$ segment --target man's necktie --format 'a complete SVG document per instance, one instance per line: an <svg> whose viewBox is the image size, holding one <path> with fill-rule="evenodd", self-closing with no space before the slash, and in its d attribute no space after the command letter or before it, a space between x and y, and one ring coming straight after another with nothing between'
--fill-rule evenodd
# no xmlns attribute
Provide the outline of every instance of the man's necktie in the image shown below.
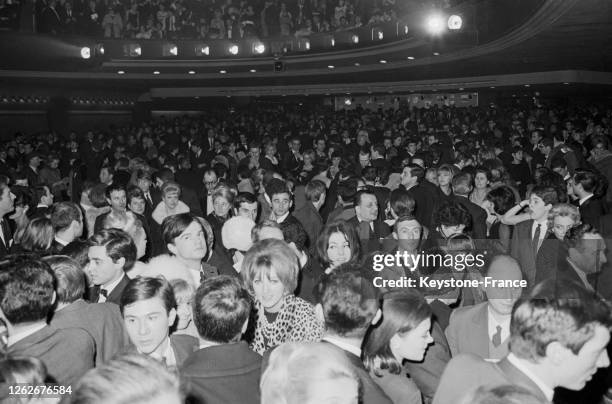
<svg viewBox="0 0 612 404"><path fill-rule="evenodd" d="M501 345L502 340L501 339L502 328L499 324L496 328L496 332L492 337L492 343L494 347L499 347L497 346Z"/></svg>
<svg viewBox="0 0 612 404"><path fill-rule="evenodd" d="M539 224L538 224L535 231L533 241L533 247L534 255L537 255L539 242L541 229L541 225Z"/></svg>
<svg viewBox="0 0 612 404"><path fill-rule="evenodd" d="M361 240L369 240L370 232L370 226L369 222L361 221L359 225L359 235Z"/></svg>

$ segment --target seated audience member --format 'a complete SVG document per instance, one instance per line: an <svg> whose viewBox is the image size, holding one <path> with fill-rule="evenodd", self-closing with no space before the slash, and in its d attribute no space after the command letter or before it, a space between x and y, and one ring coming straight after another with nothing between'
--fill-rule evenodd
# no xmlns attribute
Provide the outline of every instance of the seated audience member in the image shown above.
<svg viewBox="0 0 612 404"><path fill-rule="evenodd" d="M175 279L169 280L173 290L177 304L177 321L175 322L173 334L179 335L182 334L189 335L198 338L197 330L193 321L192 310L192 303L195 292L194 285L183 279Z"/></svg>
<svg viewBox="0 0 612 404"><path fill-rule="evenodd" d="M605 202L601 197L603 187L601 183L600 174L595 171L586 169L577 169L570 182L572 188L573 194L577 197L580 214L583 223L587 223L593 226L597 226L599 222L599 218L607 213L607 207Z"/></svg>
<svg viewBox="0 0 612 404"><path fill-rule="evenodd" d="M118 304L124 289L129 281L126 272L132 268L136 259L136 247L130 236L126 233L120 230L114 229L103 229L92 236L89 240L89 248L88 252L89 264L87 268L93 286L89 292L90 301L97 303L108 302Z"/></svg>
<svg viewBox="0 0 612 404"><path fill-rule="evenodd" d="M551 256L547 252L548 243L542 242L553 233L548 224L548 219L549 213L554 204L558 203L558 196L556 190L551 187L535 187L532 191L529 200L530 215L531 219L520 223L515 226L511 243L510 253L520 264L523 274L524 279L528 281L528 287L534 287L537 271L543 271L552 264L544 262L545 258Z"/></svg>
<svg viewBox="0 0 612 404"><path fill-rule="evenodd" d="M354 227L358 235L364 255L367 255L375 251L380 249L380 240L385 237L390 233L389 228L387 224L377 219L378 215L378 203L375 194L367 190L359 190L355 196L355 216L346 222Z"/></svg>
<svg viewBox="0 0 612 404"><path fill-rule="evenodd" d="M43 255L51 254L51 247L54 240L54 234L52 221L45 217L36 217L30 221L26 227L19 244L14 244L10 252L14 254L21 253L37 253Z"/></svg>
<svg viewBox="0 0 612 404"><path fill-rule="evenodd" d="M117 305L106 303L87 303L83 298L85 291L85 276L78 263L70 257L58 255L49 257L43 259L51 268L55 275L56 283L56 294L57 300L54 313L49 324L59 329L78 328L86 330L93 338L96 344L96 353L95 362L97 366L108 361L116 354L123 351L129 344L129 340L125 330L119 309Z"/></svg>
<svg viewBox="0 0 612 404"><path fill-rule="evenodd" d="M54 197L50 190L47 186L43 185L39 185L34 188L34 196L36 205L32 213L32 217L49 217L49 212L50 208L53 203Z"/></svg>
<svg viewBox="0 0 612 404"><path fill-rule="evenodd" d="M104 192L106 201L111 208L109 212L98 215L95 219L94 229L94 233L96 233L103 228L103 226L108 216L113 216L121 218L125 216L127 207L127 194L124 185L116 183L107 186Z"/></svg>
<svg viewBox="0 0 612 404"><path fill-rule="evenodd" d="M515 385L501 385L494 387L480 387L471 395L461 402L461 404L543 404L547 403L525 388Z"/></svg>
<svg viewBox="0 0 612 404"><path fill-rule="evenodd" d="M299 271L299 264L295 252L283 241L272 239L266 239L255 244L246 254L242 266L241 274L249 291L254 298L257 313L253 339L250 346L255 352L262 354L269 349L288 341L308 341L315 342L320 340L323 330L322 325L315 315L312 305L294 294L297 287Z"/></svg>
<svg viewBox="0 0 612 404"><path fill-rule="evenodd" d="M370 372L371 377L394 403L422 403L421 394L416 384L403 373L402 364L404 360L419 362L423 360L428 346L434 341L430 335L432 310L418 291L414 290L392 292L385 294L382 301L382 321L372 328L365 341L363 354L366 367Z"/></svg>
<svg viewBox="0 0 612 404"><path fill-rule="evenodd" d="M133 345L138 352L149 356L163 363L170 369L178 369L197 347L197 340L193 337L186 335L169 335L170 327L176 322L176 302L172 288L166 279L160 278L139 277L129 281L121 297L120 308L128 335Z"/></svg>
<svg viewBox="0 0 612 404"><path fill-rule="evenodd" d="M190 210L189 206L187 205L179 199L181 195L181 186L177 183L171 181L167 181L161 187L161 200L153 211L151 215L153 219L157 224L161 225L165 218L177 214L188 213Z"/></svg>
<svg viewBox="0 0 612 404"><path fill-rule="evenodd" d="M55 297L54 285L55 279L49 265L39 260L18 257L14 260L3 264L0 270L0 314L7 324L8 332L8 356L31 356L43 361L51 377L59 384L68 385L74 384L86 371L94 366L95 342L86 330L76 328L59 329L52 325L47 325L47 318L52 311Z"/></svg>
<svg viewBox="0 0 612 404"><path fill-rule="evenodd" d="M268 366L263 374L261 384L262 402L270 404L307 403L329 403L358 404L359 400L359 380L346 356L336 350L325 343L293 343L283 343L271 353Z"/></svg>
<svg viewBox="0 0 612 404"><path fill-rule="evenodd" d="M2 226L8 229L9 234L11 227L14 228L13 241L14 243L19 244L19 243L27 225L30 222L29 213L32 207L32 200L31 193L26 189L17 189L14 191L15 197L13 204L14 206L14 210L8 218L15 226ZM1 254L3 240L0 238L0 256Z"/></svg>
<svg viewBox="0 0 612 404"><path fill-rule="evenodd" d="M206 280L199 286L193 301L193 316L200 339L199 348L183 364L180 370L181 375L187 382L190 393L202 402L213 404L234 403L249 403L258 404L260 400L259 383L261 368L261 356L250 350L247 344L241 340L242 334L246 331L251 310L251 299L248 292L235 277L225 276L218 276Z"/></svg>
<svg viewBox="0 0 612 404"><path fill-rule="evenodd" d="M373 381L361 360L362 351L361 347L369 327L377 323L381 318L376 291L371 282L355 273L358 269L352 270L348 267L346 271L335 273L324 279L318 290L320 301L316 307L317 316L325 323L325 331L323 339L333 349L347 358L351 364L352 370L357 374L363 393L361 397L364 403L393 403L377 384Z"/></svg>
<svg viewBox="0 0 612 404"><path fill-rule="evenodd" d="M251 233L256 224L252 219L241 216L237 216L229 219L224 223L221 232L221 237L224 247L233 261L233 267L238 275L241 271L242 262L246 253L251 247L253 244L251 236Z"/></svg>
<svg viewBox="0 0 612 404"><path fill-rule="evenodd" d="M536 286L530 294L517 302L512 313L509 348L510 354L497 363L491 363L472 355L459 355L450 361L443 375L433 403L438 404L461 402L477 386L490 386L510 384L525 388L545 403L551 403L556 386L576 391L582 390L599 368L607 368L610 364L606 348L610 339L611 312L609 304L598 296L570 282L548 280Z"/></svg>
<svg viewBox="0 0 612 404"><path fill-rule="evenodd" d="M599 233L590 224L581 224L572 228L566 235L566 241L568 250L564 260L560 262L557 278L565 278L577 283L589 291L595 291L594 286L598 284L597 279L604 266L607 262L605 241Z"/></svg>
<svg viewBox="0 0 612 404"><path fill-rule="evenodd" d="M449 324L446 330L446 336L453 356L463 353L470 353L485 359L500 359L506 356L508 352L508 344L510 333L510 323L513 305L519 298L522 292L522 288L483 286L488 301L472 306L457 307L451 314ZM486 275L492 279L500 281L519 281L523 278L517 261L508 255L498 255L491 260Z"/></svg>
<svg viewBox="0 0 612 404"><path fill-rule="evenodd" d="M285 241L294 243L300 248L304 248L307 244L308 237L300 222L291 214L290 210L293 204L292 195L287 185L283 180L273 179L266 185L266 194L269 198L271 202L273 216L275 221L279 224L284 236Z"/></svg>
<svg viewBox="0 0 612 404"><path fill-rule="evenodd" d="M463 206L469 213L471 218L470 233L474 239L479 241L486 239L487 233L486 221L487 217L486 211L480 206L469 199L470 192L472 191L472 176L466 173L459 173L452 180L453 200Z"/></svg>
<svg viewBox="0 0 612 404"><path fill-rule="evenodd" d="M213 229L215 240L221 241L221 230L224 224L232 215L231 207L233 202L234 194L231 188L224 184L218 184L215 188L212 193L213 211L205 218L210 224ZM218 248L223 252L223 244L219 242Z"/></svg>
<svg viewBox="0 0 612 404"><path fill-rule="evenodd" d="M14 211L14 204L15 196L11 191L9 184L9 178L3 175L0 175L0 237L0 258L8 254L13 243L13 233L10 228L8 221L8 214Z"/></svg>
<svg viewBox="0 0 612 404"><path fill-rule="evenodd" d="M55 235L51 248L53 254L59 254L65 246L82 235L83 231L83 219L81 210L75 203L69 202L58 202L51 207L50 212L50 218L54 229Z"/></svg>
<svg viewBox="0 0 612 404"><path fill-rule="evenodd" d="M160 362L139 354L131 354L117 358L102 366L87 372L77 384L73 386L70 402L76 404L98 404L103 403L126 404L182 404L184 399L178 375L174 372L168 371Z"/></svg>
<svg viewBox="0 0 612 404"><path fill-rule="evenodd" d="M241 216L249 218L255 222L257 222L258 216L258 202L254 194L247 192L240 192L234 199L234 216Z"/></svg>
<svg viewBox="0 0 612 404"><path fill-rule="evenodd" d="M306 200L304 206L294 212L294 215L301 224L308 236L308 246L312 246L316 245L316 241L324 225L323 220L319 212L319 211L325 202L326 196L326 188L324 183L318 180L311 180L305 187L305 196Z"/></svg>

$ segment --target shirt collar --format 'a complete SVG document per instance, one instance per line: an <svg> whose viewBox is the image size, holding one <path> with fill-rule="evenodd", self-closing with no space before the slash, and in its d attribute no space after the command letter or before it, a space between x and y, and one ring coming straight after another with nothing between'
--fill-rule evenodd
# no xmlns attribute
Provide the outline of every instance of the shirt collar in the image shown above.
<svg viewBox="0 0 612 404"><path fill-rule="evenodd" d="M123 275L118 278L118 279L107 285L100 285L101 288L104 289L110 294L115 287L120 283L123 278Z"/></svg>
<svg viewBox="0 0 612 404"><path fill-rule="evenodd" d="M63 246L65 246L69 243L65 241L60 238L56 235L54 239L56 241Z"/></svg>
<svg viewBox="0 0 612 404"><path fill-rule="evenodd" d="M276 222L280 224L281 223L285 221L285 220L288 216L290 212L288 212L283 215L283 216L276 218Z"/></svg>
<svg viewBox="0 0 612 404"><path fill-rule="evenodd" d="M567 261L572 268L580 279L584 285L587 290L591 290L592 291L593 289L586 276L585 272L578 267L571 259L567 258Z"/></svg>
<svg viewBox="0 0 612 404"><path fill-rule="evenodd" d="M44 323L38 323L27 327L16 333L14 333L8 337L8 346L11 346L20 341L44 328L48 324Z"/></svg>
<svg viewBox="0 0 612 404"><path fill-rule="evenodd" d="M333 344L344 350L349 352L355 355L359 358L361 358L361 349L349 343L348 343L341 339L333 336L328 336L323 337L323 340Z"/></svg>
<svg viewBox="0 0 612 404"><path fill-rule="evenodd" d="M579 201L579 204L580 206L584 204L587 200L594 196L595 195L591 194L587 196L583 198L582 197Z"/></svg>
<svg viewBox="0 0 612 404"><path fill-rule="evenodd" d="M511 353L507 357L509 362L523 373L533 382L538 386L545 396L549 402L552 402L554 394L554 389L547 385L537 376L524 365L522 360Z"/></svg>

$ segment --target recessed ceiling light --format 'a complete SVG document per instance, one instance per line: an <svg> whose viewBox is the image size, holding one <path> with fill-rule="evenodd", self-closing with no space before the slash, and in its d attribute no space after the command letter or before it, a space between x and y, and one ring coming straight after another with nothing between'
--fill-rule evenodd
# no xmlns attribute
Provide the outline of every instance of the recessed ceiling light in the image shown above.
<svg viewBox="0 0 612 404"><path fill-rule="evenodd" d="M161 73L158 71L153 71L154 76L155 75L159 75Z"/></svg>
<svg viewBox="0 0 612 404"><path fill-rule="evenodd" d="M492 86L489 88L494 89L495 89L495 86Z"/></svg>
<svg viewBox="0 0 612 404"><path fill-rule="evenodd" d="M336 67L333 65L328 65L329 70L330 69L334 69Z"/></svg>
<svg viewBox="0 0 612 404"><path fill-rule="evenodd" d="M529 84L525 84L524 87L530 87L530 85Z"/></svg>
<svg viewBox="0 0 612 404"><path fill-rule="evenodd" d="M191 70L187 73L191 75L192 75L196 73L195 71Z"/></svg>
<svg viewBox="0 0 612 404"><path fill-rule="evenodd" d="M360 63L358 62L357 61L354 65L358 67L359 65L360 67Z"/></svg>
<svg viewBox="0 0 612 404"><path fill-rule="evenodd" d="M220 70L219 73L224 74L228 73L227 72L226 70Z"/></svg>
<svg viewBox="0 0 612 404"><path fill-rule="evenodd" d="M256 69L251 69L250 71L251 73L255 73L256 71Z"/></svg>
<svg viewBox="0 0 612 404"><path fill-rule="evenodd" d="M382 59L379 61L381 64L385 64L388 62L386 60Z"/></svg>
<svg viewBox="0 0 612 404"><path fill-rule="evenodd" d="M562 83L565 85L569 85L571 83L567 82Z"/></svg>
<svg viewBox="0 0 612 404"><path fill-rule="evenodd" d="M412 56L408 56L407 59L409 60L413 60L416 58Z"/></svg>
<svg viewBox="0 0 612 404"><path fill-rule="evenodd" d="M121 75L125 73L123 70L120 70L116 73L120 75Z"/></svg>
<svg viewBox="0 0 612 404"><path fill-rule="evenodd" d="M462 91L465 89L462 87L458 89L461 91Z"/></svg>
<svg viewBox="0 0 612 404"><path fill-rule="evenodd" d="M434 57L435 56L439 56L441 54L438 52L433 52Z"/></svg>

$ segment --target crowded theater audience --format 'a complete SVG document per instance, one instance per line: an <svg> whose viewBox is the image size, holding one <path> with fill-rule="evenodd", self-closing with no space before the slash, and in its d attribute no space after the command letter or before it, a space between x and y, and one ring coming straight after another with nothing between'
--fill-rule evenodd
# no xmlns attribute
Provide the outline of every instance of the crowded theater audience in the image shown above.
<svg viewBox="0 0 612 404"><path fill-rule="evenodd" d="M215 109L197 115L158 119L138 125L81 133L16 133L0 146L0 395L21 384L70 387L72 394L54 395L69 403L436 403L508 403L605 404L612 399L607 348L610 340L612 284L608 251L612 229L609 157L611 108L554 103L489 107L337 111L294 105ZM232 6L188 17L182 4L158 2L105 9L94 1L87 4L89 29L104 29L107 35L133 35L156 26L182 33L185 18L204 21L208 34L227 35L229 21L240 22L241 11ZM343 0L324 13L279 4L279 18L267 28L290 34L309 19L353 21L355 3ZM70 2L50 0L46 7L70 8ZM243 1L245 15L263 12ZM85 10L75 8L75 30ZM42 398L31 391L20 402ZM264 10L277 6L266 0Z"/></svg>

